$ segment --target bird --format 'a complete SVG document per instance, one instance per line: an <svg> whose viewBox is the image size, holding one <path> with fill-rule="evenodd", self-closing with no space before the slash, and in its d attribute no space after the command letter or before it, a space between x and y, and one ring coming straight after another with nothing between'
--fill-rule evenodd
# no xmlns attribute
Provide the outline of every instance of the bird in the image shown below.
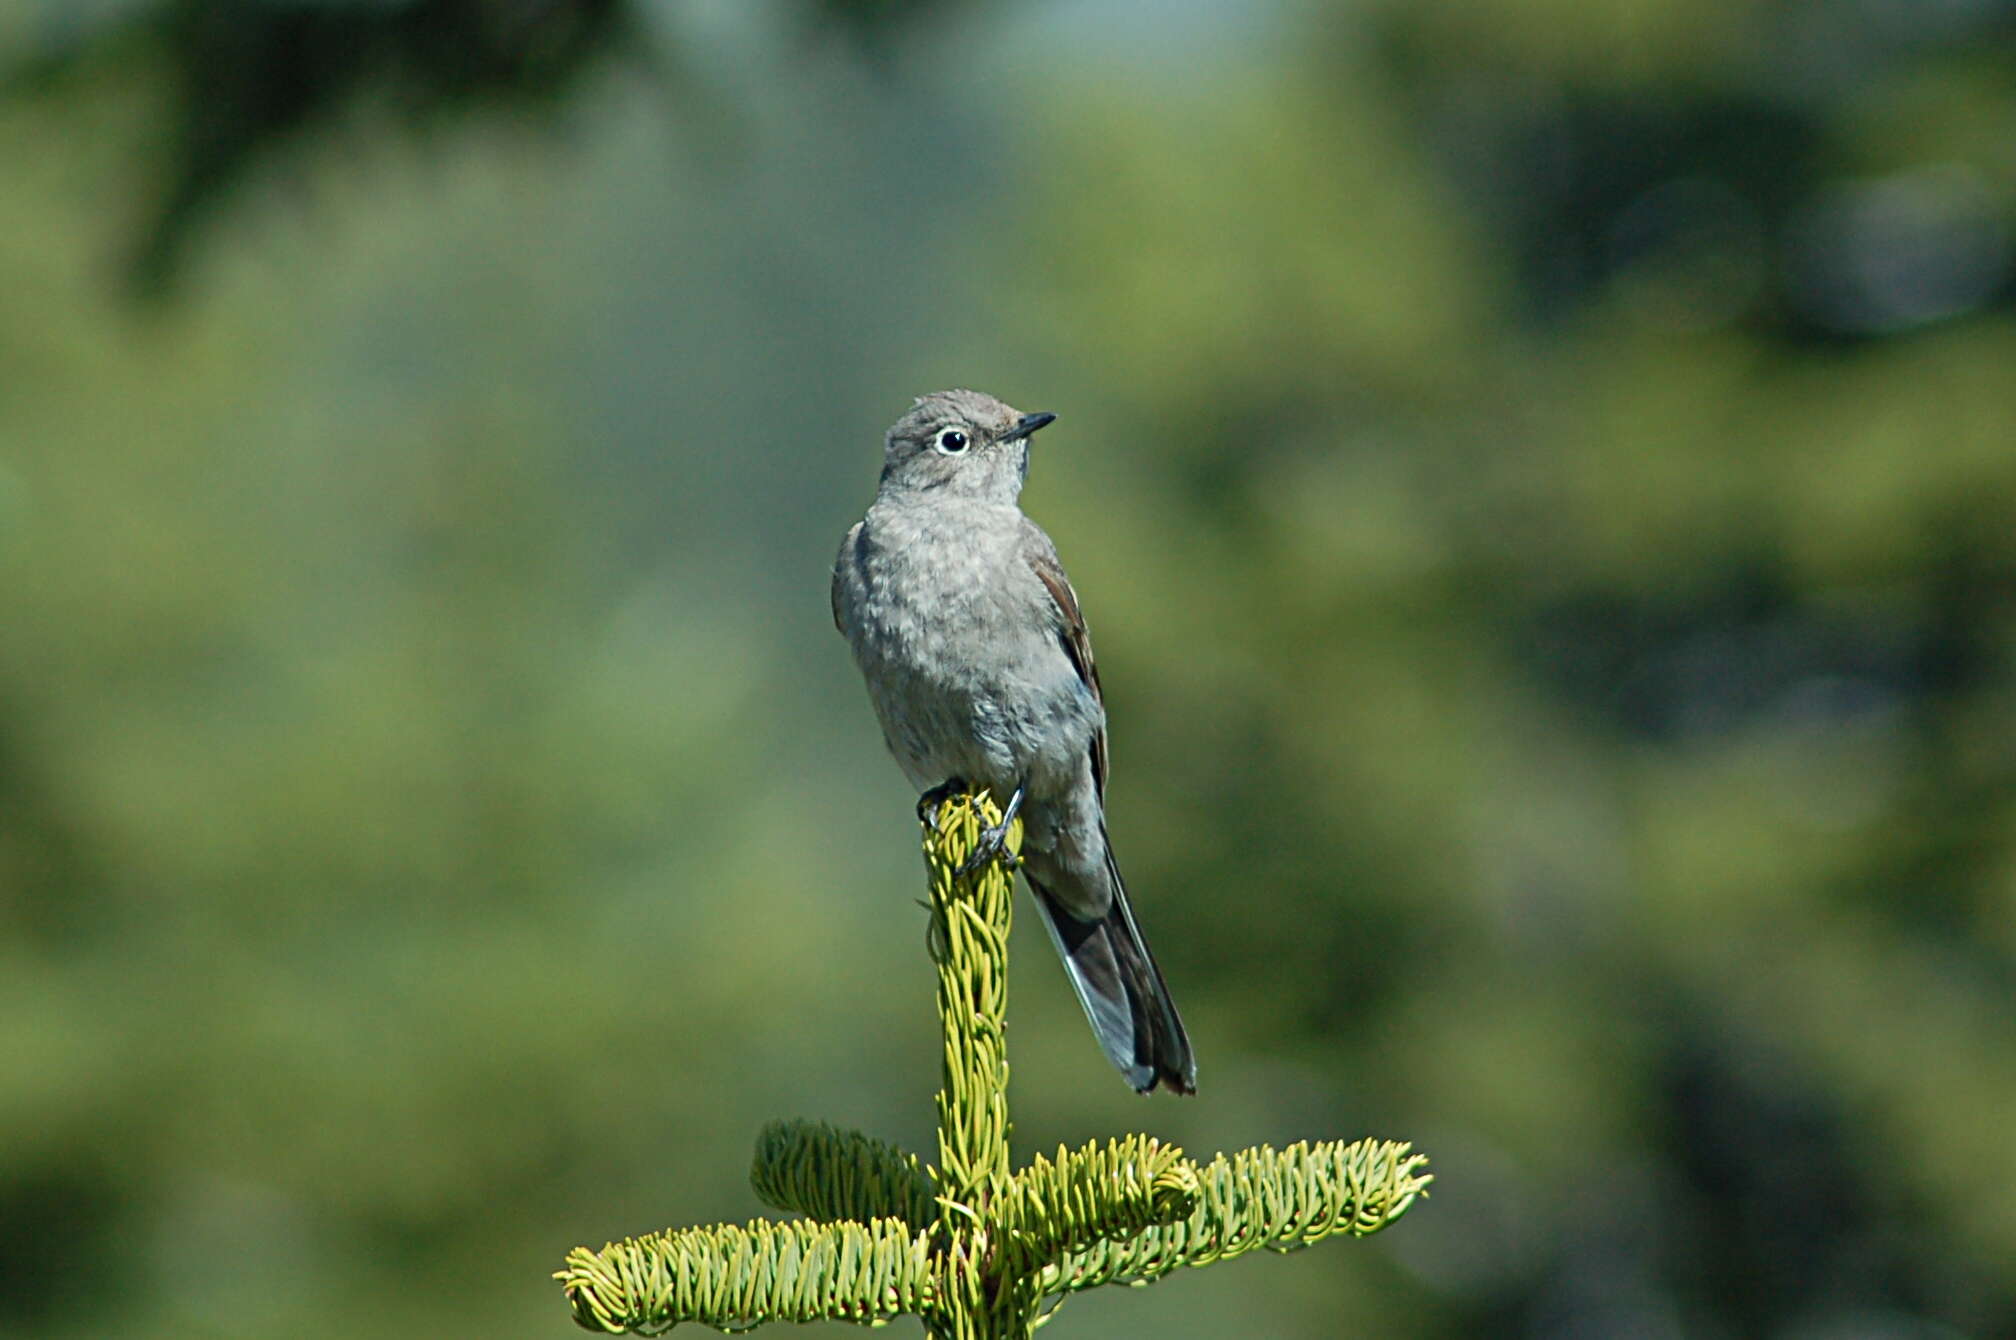
<svg viewBox="0 0 2016 1340"><path fill-rule="evenodd" d="M1186 1029L1136 921L1109 839L1104 803L1108 772L1107 714L1085 618L1050 537L1019 509L1032 436L1056 420L1054 413L1021 413L987 393L957 388L920 396L887 432L877 492L863 519L847 532L836 557L831 591L834 622L851 647L891 755L920 794L920 819L951 793L982 787L1004 803L1001 822L984 830L976 861L1000 856L1011 820L1022 819L1021 871L1100 1046L1135 1091L1196 1092L1196 1065Z"/></svg>

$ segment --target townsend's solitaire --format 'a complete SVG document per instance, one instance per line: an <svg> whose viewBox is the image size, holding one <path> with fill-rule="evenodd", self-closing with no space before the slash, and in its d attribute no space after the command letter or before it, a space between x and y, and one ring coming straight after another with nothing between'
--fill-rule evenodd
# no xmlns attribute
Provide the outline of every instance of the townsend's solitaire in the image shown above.
<svg viewBox="0 0 2016 1340"><path fill-rule="evenodd" d="M1105 714L1085 622L1050 538L1018 509L1031 435L1056 416L1020 413L987 394L955 389L924 396L889 431L876 499L840 547L831 591L835 623L851 643L890 750L913 785L926 793L919 810L969 784L1005 799L1003 825L984 835L989 850L999 853L1007 822L1018 810L1024 823L1023 871L1099 1043L1135 1090L1195 1091L1195 1063L1183 1025L1135 922L1108 839L1102 803L1108 765Z"/></svg>

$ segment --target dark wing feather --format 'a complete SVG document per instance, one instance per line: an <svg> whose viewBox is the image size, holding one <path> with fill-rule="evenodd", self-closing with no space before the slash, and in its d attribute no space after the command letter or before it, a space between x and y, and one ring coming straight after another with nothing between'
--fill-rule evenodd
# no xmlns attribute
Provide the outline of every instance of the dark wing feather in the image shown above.
<svg viewBox="0 0 2016 1340"><path fill-rule="evenodd" d="M1027 561L1054 601L1060 616L1059 640L1064 651L1095 700L1103 703L1103 695L1085 621L1075 594L1054 552L1047 543L1024 547ZM1102 723L1091 744L1091 759L1095 786L1102 798L1108 771L1108 748L1107 733Z"/></svg>

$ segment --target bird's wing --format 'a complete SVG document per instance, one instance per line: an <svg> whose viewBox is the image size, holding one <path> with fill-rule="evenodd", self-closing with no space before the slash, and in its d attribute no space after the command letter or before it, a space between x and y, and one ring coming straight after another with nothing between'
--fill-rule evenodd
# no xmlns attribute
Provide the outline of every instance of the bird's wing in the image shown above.
<svg viewBox="0 0 2016 1340"><path fill-rule="evenodd" d="M839 549L836 559L830 593L832 616L836 628L844 637L847 632L842 610L841 573L843 566L849 561L855 550L864 523L857 522L847 533Z"/></svg>
<svg viewBox="0 0 2016 1340"><path fill-rule="evenodd" d="M1032 542L1024 546L1024 555L1034 573L1047 590L1058 611L1060 623L1058 634L1060 645L1094 699L1103 705L1103 695L1086 624L1077 599L1052 545L1031 522ZM1108 743L1103 723L1091 742L1091 759L1095 787L1102 798L1108 770Z"/></svg>

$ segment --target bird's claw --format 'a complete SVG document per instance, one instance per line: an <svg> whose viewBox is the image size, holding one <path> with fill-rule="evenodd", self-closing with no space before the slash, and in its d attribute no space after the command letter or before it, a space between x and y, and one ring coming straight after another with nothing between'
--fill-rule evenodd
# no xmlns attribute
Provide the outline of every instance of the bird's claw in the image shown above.
<svg viewBox="0 0 2016 1340"><path fill-rule="evenodd" d="M1021 859L1018 854L1007 852L1006 843L1008 832L1018 815L1024 799L1025 789L1019 784L1010 796L997 824L986 826L979 832L974 849L960 869L961 875L969 874L996 859L1002 859L1011 873L1021 865Z"/></svg>
<svg viewBox="0 0 2016 1340"><path fill-rule="evenodd" d="M924 792L919 796L916 807L917 819L936 833L941 832L938 820L938 810L948 798L967 789L964 779L954 777Z"/></svg>
<svg viewBox="0 0 2016 1340"><path fill-rule="evenodd" d="M1002 860L1011 873L1022 864L1019 854L1007 851L1006 845L1010 819L998 825L985 827L980 830L973 850L960 867L958 873L968 876L996 859Z"/></svg>
<svg viewBox="0 0 2016 1340"><path fill-rule="evenodd" d="M1019 786L1011 796L998 824L983 827L978 834L974 849L957 870L960 875L969 875L994 860L1003 859L1011 872L1021 866L1021 857L1007 851L1007 835L1021 808L1023 792ZM919 820L936 834L942 832L938 817L939 810L947 800L956 795L970 793L966 779L953 777L921 794L917 802L916 812Z"/></svg>

